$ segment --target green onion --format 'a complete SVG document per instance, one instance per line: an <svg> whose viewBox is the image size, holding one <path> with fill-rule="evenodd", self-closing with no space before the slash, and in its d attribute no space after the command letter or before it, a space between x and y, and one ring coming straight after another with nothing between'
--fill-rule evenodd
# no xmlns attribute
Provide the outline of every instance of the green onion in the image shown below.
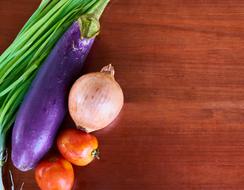
<svg viewBox="0 0 244 190"><path fill-rule="evenodd" d="M81 15L89 13L105 1L108 0L43 0L37 9L21 30L13 42L0 57L0 178L2 178L2 167L5 161L6 156L5 153L5 141L7 133L14 121L16 112L22 101L41 64L42 64L49 54L58 40L74 21L78 19ZM2 179L0 179L0 189L4 189Z"/></svg>

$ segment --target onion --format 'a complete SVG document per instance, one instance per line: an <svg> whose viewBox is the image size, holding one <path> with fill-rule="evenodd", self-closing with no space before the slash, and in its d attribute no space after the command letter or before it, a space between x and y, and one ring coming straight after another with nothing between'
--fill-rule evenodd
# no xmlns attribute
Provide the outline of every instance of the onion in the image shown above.
<svg viewBox="0 0 244 190"><path fill-rule="evenodd" d="M96 131L105 127L111 123L118 115L122 108L124 100L123 92L119 84L115 81L114 76L115 71L112 65L109 65L102 68L101 72L97 72L84 75L77 80L72 87L69 96L69 110L70 114L76 125L78 129L83 129L88 132Z"/></svg>

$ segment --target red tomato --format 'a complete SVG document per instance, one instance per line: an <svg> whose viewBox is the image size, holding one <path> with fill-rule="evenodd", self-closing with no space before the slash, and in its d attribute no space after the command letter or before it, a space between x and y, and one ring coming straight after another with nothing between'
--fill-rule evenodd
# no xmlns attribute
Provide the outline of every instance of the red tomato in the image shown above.
<svg viewBox="0 0 244 190"><path fill-rule="evenodd" d="M98 158L98 142L96 137L90 134L81 131L77 129L67 129L63 131L62 131L58 137L57 141L57 145L60 152L63 156L66 159L75 165L82 166L84 166L88 164L96 157Z"/></svg>
<svg viewBox="0 0 244 190"><path fill-rule="evenodd" d="M51 157L51 158L41 161L38 165L35 170L35 178L37 182L37 183L41 190L71 190L74 182L74 173L73 168L70 162L67 161L61 157Z"/></svg>

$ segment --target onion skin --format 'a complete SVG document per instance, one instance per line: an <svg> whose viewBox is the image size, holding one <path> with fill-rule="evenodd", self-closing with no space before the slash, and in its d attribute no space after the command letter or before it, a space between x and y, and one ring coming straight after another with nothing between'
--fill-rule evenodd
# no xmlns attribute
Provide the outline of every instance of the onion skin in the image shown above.
<svg viewBox="0 0 244 190"><path fill-rule="evenodd" d="M103 68L101 72L93 73L88 74L81 77L75 82L71 89L69 96L69 111L71 116L75 123L78 128L83 129L87 132L95 131L103 128L110 124L118 115L123 107L124 99L123 92L119 84L115 80L113 75L114 73L113 67L110 65Z"/></svg>

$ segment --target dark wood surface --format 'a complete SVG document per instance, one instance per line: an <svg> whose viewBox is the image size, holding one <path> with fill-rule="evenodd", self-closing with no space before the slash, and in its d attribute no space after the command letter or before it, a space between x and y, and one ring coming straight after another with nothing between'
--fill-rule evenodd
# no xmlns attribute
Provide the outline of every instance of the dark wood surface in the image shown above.
<svg viewBox="0 0 244 190"><path fill-rule="evenodd" d="M244 189L244 0L112 0L102 19L102 33L97 39L87 61L85 72L97 71L106 64L111 63L116 67L116 78L123 88L125 95L125 104L122 112L117 120L108 128L95 133L100 142L101 160L94 162L86 167L75 167L76 177L74 190L149 190L220 189ZM40 2L31 0L0 0L0 53L4 50L14 38L21 27ZM32 171L25 173L13 169L10 159L5 168L4 176L7 190L11 189L7 171L11 169L14 175L16 185L20 188L21 183L25 181L24 190L33 190L37 188ZM64 125L73 126L67 117Z"/></svg>

